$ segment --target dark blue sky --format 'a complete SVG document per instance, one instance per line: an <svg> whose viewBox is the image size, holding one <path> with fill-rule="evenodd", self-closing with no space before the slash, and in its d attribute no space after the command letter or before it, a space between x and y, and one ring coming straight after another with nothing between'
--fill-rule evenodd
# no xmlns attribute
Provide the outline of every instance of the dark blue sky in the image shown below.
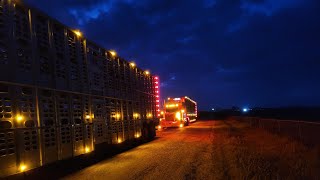
<svg viewBox="0 0 320 180"><path fill-rule="evenodd" d="M129 60L133 60L141 67L159 75L162 81L161 92L162 97L189 96L197 101L200 109L204 110L212 107L247 106L266 106L270 107L304 105L320 105L320 0L136 0L26 0L29 4L38 8L72 28L80 29L86 37L109 49L115 49L119 55Z"/></svg>

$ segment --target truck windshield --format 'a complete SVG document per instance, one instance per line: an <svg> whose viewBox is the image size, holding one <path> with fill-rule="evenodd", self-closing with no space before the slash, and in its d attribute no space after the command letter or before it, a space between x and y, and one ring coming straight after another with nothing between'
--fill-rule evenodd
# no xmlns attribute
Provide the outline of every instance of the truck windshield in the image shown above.
<svg viewBox="0 0 320 180"><path fill-rule="evenodd" d="M169 112L170 113L178 111L178 108L166 108L166 112Z"/></svg>

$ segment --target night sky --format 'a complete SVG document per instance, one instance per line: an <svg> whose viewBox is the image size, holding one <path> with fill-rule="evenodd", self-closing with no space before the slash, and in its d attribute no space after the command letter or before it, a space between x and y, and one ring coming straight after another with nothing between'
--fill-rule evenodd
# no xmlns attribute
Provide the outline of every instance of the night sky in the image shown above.
<svg viewBox="0 0 320 180"><path fill-rule="evenodd" d="M25 2L41 10L70 27L81 30L88 39L92 40L108 49L115 49L120 56L128 60L134 60L138 66L160 76L162 82L161 87L161 97L188 96L197 101L200 109L208 111L212 107L229 107L233 106L246 107L262 106L266 107L295 106L299 105L308 106L320 105L320 0L136 0L26 0Z"/></svg>

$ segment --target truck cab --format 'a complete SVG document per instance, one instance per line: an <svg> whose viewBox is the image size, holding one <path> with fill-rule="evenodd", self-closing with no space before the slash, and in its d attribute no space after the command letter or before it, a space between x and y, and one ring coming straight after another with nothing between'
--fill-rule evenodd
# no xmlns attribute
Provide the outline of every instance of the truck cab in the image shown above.
<svg viewBox="0 0 320 180"><path fill-rule="evenodd" d="M166 102L165 100L164 107L163 116L161 119L160 127L181 127L188 126L190 122L195 121L196 117L197 110L196 107L196 102L192 101L186 96L185 97L177 98L168 98Z"/></svg>

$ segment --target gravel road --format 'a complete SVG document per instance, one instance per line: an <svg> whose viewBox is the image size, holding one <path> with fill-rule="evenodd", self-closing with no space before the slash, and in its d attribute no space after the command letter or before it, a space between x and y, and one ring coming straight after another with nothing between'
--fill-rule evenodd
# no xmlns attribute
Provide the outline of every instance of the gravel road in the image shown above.
<svg viewBox="0 0 320 180"><path fill-rule="evenodd" d="M150 142L139 146L126 152L119 154L112 158L100 162L68 176L64 177L64 179L196 179L210 179L214 178L212 174L213 163L212 154L212 143L214 140L214 128L221 126L222 122L216 121L202 121L191 124L189 127L162 130L157 132L157 138Z"/></svg>

